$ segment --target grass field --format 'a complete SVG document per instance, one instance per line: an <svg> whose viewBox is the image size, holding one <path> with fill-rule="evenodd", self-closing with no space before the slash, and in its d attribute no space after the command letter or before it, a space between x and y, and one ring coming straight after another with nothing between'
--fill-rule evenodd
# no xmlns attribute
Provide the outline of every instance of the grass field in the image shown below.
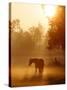
<svg viewBox="0 0 67 90"><path fill-rule="evenodd" d="M64 84L65 82L65 71L63 66L45 66L43 71L43 75L41 76L38 75L38 71L36 75L35 73L35 69L33 65L30 67L26 67L20 68L22 67L15 67L17 66L13 67L12 66L11 73L11 85L12 87L25 86L36 86L47 85L60 84Z"/></svg>

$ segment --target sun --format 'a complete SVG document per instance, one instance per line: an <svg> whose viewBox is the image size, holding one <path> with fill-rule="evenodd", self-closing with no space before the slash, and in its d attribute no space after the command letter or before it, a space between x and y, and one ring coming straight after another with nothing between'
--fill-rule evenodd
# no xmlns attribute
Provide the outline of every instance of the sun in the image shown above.
<svg viewBox="0 0 67 90"><path fill-rule="evenodd" d="M43 9L44 9L44 13L46 17L50 17L50 18L54 16L55 16L56 12L56 6L52 5L45 5Z"/></svg>
<svg viewBox="0 0 67 90"><path fill-rule="evenodd" d="M45 35L47 33L50 27L49 22L53 19L54 19L55 16L56 18L57 12L57 8L59 8L55 5L47 5L41 4L41 6L43 13L44 19L45 25L44 23L45 31Z"/></svg>

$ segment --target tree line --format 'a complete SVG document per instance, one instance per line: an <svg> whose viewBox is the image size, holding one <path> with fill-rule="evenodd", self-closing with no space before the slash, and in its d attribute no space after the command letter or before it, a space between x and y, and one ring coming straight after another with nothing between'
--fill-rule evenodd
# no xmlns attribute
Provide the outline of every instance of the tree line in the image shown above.
<svg viewBox="0 0 67 90"><path fill-rule="evenodd" d="M46 49L50 50L56 48L61 48L64 52L65 48L65 7L61 7L61 5L58 10L58 12L55 18L50 19L51 18L47 18L49 19L49 24L50 27L47 33L47 39L44 38L46 37L44 36L43 35L43 27L40 22L39 24L38 22L38 26L32 26L26 31L23 30L23 28L21 28L20 24L20 20L18 19L11 21L10 19L9 24L9 31L11 34L11 52L14 54L20 55L23 54L29 54L35 50L35 49L39 50L39 47L41 50L41 48L45 49L46 46ZM46 39L47 42L47 45L45 42Z"/></svg>

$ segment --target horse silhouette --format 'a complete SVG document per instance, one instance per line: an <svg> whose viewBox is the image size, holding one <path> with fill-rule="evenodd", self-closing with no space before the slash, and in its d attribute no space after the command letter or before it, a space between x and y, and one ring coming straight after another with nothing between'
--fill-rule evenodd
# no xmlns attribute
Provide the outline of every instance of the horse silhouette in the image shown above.
<svg viewBox="0 0 67 90"><path fill-rule="evenodd" d="M37 73L37 68L39 72L39 75L42 75L44 67L44 60L40 58L31 58L29 61L29 67L32 63L35 64L35 73Z"/></svg>

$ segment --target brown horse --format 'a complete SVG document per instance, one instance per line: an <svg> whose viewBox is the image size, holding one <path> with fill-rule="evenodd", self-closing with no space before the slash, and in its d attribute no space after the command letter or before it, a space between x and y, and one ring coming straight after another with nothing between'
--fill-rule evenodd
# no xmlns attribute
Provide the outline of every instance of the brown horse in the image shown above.
<svg viewBox="0 0 67 90"><path fill-rule="evenodd" d="M35 72L36 74L38 68L39 71L39 75L42 75L44 67L44 60L41 58L31 58L29 62L29 67L33 62L35 65Z"/></svg>

